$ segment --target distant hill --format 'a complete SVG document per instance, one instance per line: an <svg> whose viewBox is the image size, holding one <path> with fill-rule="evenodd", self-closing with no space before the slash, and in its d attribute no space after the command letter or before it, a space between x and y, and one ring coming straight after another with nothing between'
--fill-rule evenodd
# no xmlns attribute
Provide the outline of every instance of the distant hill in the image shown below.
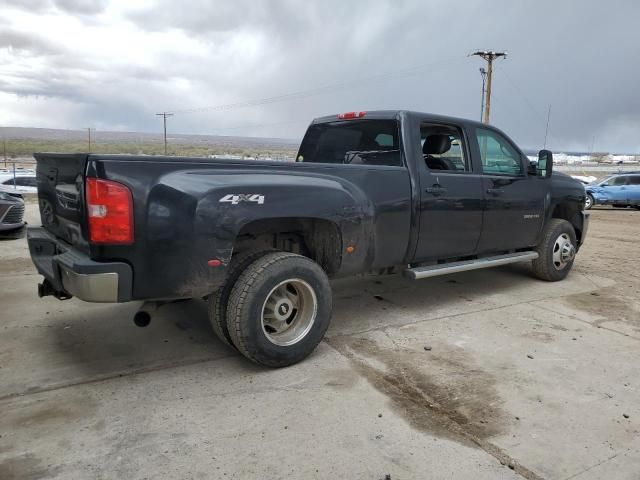
<svg viewBox="0 0 640 480"><path fill-rule="evenodd" d="M259 148L289 150L296 149L299 144L297 140L274 138L183 134L171 133L167 135L168 143L184 145L245 148ZM19 139L46 140L58 142L87 142L87 130L74 130L14 127L0 127L0 136L9 139ZM91 130L92 143L98 144L157 143L163 143L163 135L159 133L123 132Z"/></svg>
<svg viewBox="0 0 640 480"><path fill-rule="evenodd" d="M293 157L299 144L297 140L273 138L182 134L171 133L167 136L168 146L167 153L171 155L186 156L232 155L247 156L262 156ZM0 139L0 158L6 144L6 154L8 159L27 160L31 158L34 152L84 153L88 151L88 132L84 130L71 130L36 128L0 127L0 137L6 139L4 143ZM158 155L164 153L163 134L156 133L98 131L91 130L91 153L117 153Z"/></svg>

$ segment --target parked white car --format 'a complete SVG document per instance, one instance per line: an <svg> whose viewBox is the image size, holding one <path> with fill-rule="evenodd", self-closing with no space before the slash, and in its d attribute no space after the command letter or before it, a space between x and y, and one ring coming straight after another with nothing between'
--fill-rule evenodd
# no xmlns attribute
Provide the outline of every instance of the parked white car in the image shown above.
<svg viewBox="0 0 640 480"><path fill-rule="evenodd" d="M36 173L32 170L16 170L15 177L15 181L13 172L1 171L0 174L0 184L4 191L10 190L19 193L37 193Z"/></svg>
<svg viewBox="0 0 640 480"><path fill-rule="evenodd" d="M593 176L572 175L573 178L578 180L584 184L587 185L591 183L597 179L597 177Z"/></svg>

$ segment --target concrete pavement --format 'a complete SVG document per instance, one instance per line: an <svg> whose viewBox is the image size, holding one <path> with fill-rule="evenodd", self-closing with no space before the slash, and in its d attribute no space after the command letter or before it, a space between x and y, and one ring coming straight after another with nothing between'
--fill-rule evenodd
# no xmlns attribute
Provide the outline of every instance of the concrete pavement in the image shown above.
<svg viewBox="0 0 640 480"><path fill-rule="evenodd" d="M624 242L640 232L630 221L610 240L612 226L621 222L620 212L598 211L592 223L592 235L568 280L553 285L532 279L523 265L412 282L396 277L368 277L334 281L334 318L326 340L308 360L288 369L268 370L254 365L217 341L211 333L202 300L164 306L146 329L135 328L130 318L138 305L91 305L75 300L38 299L34 291L38 278L27 260L24 240L0 243L0 478L116 479L173 478L287 478L420 479L547 478L551 479L640 478L639 408L640 302L631 292L637 292L638 246ZM626 254L608 254L610 268L603 267L602 251L613 242ZM35 223L35 208L29 206L29 215Z"/></svg>

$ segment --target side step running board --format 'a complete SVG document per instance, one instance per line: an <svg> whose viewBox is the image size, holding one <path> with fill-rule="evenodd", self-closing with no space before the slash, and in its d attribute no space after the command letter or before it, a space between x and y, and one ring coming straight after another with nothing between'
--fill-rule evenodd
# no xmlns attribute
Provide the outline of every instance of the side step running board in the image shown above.
<svg viewBox="0 0 640 480"><path fill-rule="evenodd" d="M537 259L539 255L534 251L521 252L481 258L473 260L453 262L449 263L413 268L404 270L404 275L409 278L415 280L438 276L448 274L497 266Z"/></svg>

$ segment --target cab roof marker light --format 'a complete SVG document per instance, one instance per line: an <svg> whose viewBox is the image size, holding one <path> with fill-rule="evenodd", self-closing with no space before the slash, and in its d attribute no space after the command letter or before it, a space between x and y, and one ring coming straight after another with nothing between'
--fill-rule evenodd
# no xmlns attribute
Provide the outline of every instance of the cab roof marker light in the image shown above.
<svg viewBox="0 0 640 480"><path fill-rule="evenodd" d="M366 112L362 111L358 112L353 111L355 112L347 112L336 115L338 119L352 119L361 118L365 116Z"/></svg>

